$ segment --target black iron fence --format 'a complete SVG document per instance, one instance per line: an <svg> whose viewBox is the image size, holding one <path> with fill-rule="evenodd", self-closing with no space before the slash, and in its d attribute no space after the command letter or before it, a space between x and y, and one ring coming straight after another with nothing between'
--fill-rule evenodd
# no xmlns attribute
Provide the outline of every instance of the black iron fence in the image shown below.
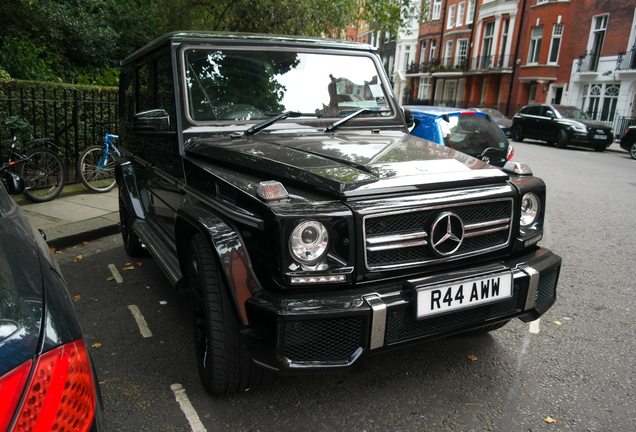
<svg viewBox="0 0 636 432"><path fill-rule="evenodd" d="M32 125L34 138L51 137L59 148L67 164L69 178L72 182L76 177L75 168L78 154L86 147L95 144L101 143L104 130L95 122L104 121L115 122L117 118L117 88L111 87L80 86L74 85L27 81L9 80L0 82L0 144L5 144L10 137L10 132L4 125L3 121L6 117L18 115L28 121ZM109 128L112 133L117 133L116 123Z"/></svg>

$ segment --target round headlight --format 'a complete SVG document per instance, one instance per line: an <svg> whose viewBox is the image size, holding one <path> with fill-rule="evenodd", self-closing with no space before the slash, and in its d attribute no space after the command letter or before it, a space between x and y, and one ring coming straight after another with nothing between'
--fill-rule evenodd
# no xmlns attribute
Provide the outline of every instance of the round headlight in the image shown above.
<svg viewBox="0 0 636 432"><path fill-rule="evenodd" d="M312 264L322 257L327 250L329 237L327 230L324 225L316 221L304 221L295 227L290 237L290 250L293 257L302 263L307 264Z"/></svg>
<svg viewBox="0 0 636 432"><path fill-rule="evenodd" d="M538 197L533 193L526 193L522 198L521 206L521 210L520 223L522 227L528 227L536 221L539 214L540 208L540 201Z"/></svg>

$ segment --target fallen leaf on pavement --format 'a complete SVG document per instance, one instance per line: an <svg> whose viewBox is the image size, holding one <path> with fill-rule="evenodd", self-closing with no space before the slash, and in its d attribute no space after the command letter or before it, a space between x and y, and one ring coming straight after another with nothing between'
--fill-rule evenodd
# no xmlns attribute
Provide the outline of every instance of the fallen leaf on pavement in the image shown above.
<svg viewBox="0 0 636 432"><path fill-rule="evenodd" d="M54 247L50 247L50 250L52 254L55 254L57 251L58 250Z"/></svg>
<svg viewBox="0 0 636 432"><path fill-rule="evenodd" d="M91 344L92 348L96 349L100 349L102 346L102 344L98 342Z"/></svg>
<svg viewBox="0 0 636 432"><path fill-rule="evenodd" d="M127 271L133 270L136 268L131 264L126 264L122 269L122 270Z"/></svg>
<svg viewBox="0 0 636 432"><path fill-rule="evenodd" d="M72 297L72 300L76 302L80 301L81 300L81 296L80 295L76 295Z"/></svg>
<svg viewBox="0 0 636 432"><path fill-rule="evenodd" d="M158 302L160 303L159 304L163 305L167 305L167 301L163 300Z"/></svg>
<svg viewBox="0 0 636 432"><path fill-rule="evenodd" d="M82 244L84 245L88 245L91 244L87 241L83 241Z"/></svg>
<svg viewBox="0 0 636 432"><path fill-rule="evenodd" d="M558 320L556 320L552 322L554 323L554 324L558 326L562 325L562 322Z"/></svg>
<svg viewBox="0 0 636 432"><path fill-rule="evenodd" d="M115 280L115 278L111 276L112 277L108 277L106 281L110 282Z"/></svg>
<svg viewBox="0 0 636 432"><path fill-rule="evenodd" d="M84 256L80 254L81 255L77 255L74 260L76 261L74 262L78 262L84 259Z"/></svg>
<svg viewBox="0 0 636 432"><path fill-rule="evenodd" d="M138 267L142 267L143 266L143 262L136 262L136 264Z"/></svg>
<svg viewBox="0 0 636 432"><path fill-rule="evenodd" d="M472 354L471 354L467 356L468 361L471 362L476 362L478 359L478 357Z"/></svg>
<svg viewBox="0 0 636 432"><path fill-rule="evenodd" d="M544 422L548 424L552 424L556 423L556 420L551 417L550 418L549 416L544 419Z"/></svg>

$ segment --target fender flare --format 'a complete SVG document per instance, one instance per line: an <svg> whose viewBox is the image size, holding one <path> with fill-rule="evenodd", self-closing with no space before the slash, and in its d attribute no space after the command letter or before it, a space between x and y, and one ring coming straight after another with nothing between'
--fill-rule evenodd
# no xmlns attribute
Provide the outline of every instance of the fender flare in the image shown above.
<svg viewBox="0 0 636 432"><path fill-rule="evenodd" d="M141 195L137 183L136 177L132 163L128 161L117 162L116 167L115 174L120 196L122 197L131 217L142 220L145 220L145 214L143 205L141 199Z"/></svg>
<svg viewBox="0 0 636 432"><path fill-rule="evenodd" d="M245 307L246 301L252 297L253 293L261 289L260 283L256 277L243 240L238 231L231 226L210 210L200 207L189 207L178 210L175 225L175 236L177 244L177 252L183 275L186 263L183 261L190 237L199 232L206 236L218 261L219 268L225 279L229 297L233 300L237 315L244 326L249 324Z"/></svg>

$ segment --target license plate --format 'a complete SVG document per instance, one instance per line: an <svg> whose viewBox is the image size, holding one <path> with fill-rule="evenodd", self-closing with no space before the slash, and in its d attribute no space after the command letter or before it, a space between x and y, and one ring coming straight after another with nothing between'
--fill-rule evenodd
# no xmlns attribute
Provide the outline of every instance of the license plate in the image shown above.
<svg viewBox="0 0 636 432"><path fill-rule="evenodd" d="M604 135L602 135L596 134L598 135L594 135L593 138L596 139L604 139L608 138Z"/></svg>
<svg viewBox="0 0 636 432"><path fill-rule="evenodd" d="M423 318L439 314L447 313L462 309L481 305L502 300L512 296L512 274L508 272L467 280L444 285L424 286L417 288L417 318Z"/></svg>

